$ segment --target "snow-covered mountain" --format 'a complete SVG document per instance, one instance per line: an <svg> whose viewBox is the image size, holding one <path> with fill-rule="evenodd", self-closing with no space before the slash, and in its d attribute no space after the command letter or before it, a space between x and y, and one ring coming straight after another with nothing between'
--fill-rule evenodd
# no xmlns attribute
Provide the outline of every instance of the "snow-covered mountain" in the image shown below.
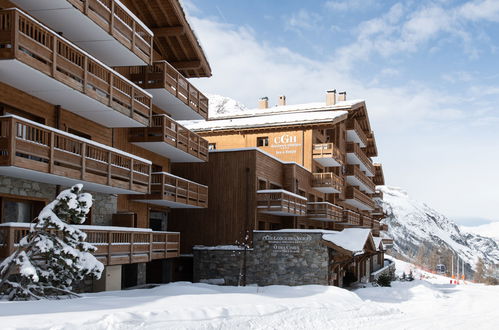
<svg viewBox="0 0 499 330"><path fill-rule="evenodd" d="M209 101L209 117L212 118L221 117L231 115L236 115L249 109L243 104L229 97L213 94L207 94Z"/></svg>
<svg viewBox="0 0 499 330"><path fill-rule="evenodd" d="M482 259L486 265L499 265L499 245L494 239L463 231L450 219L425 204L412 199L402 189L380 185L378 189L383 192L383 199L380 203L388 217L381 221L389 226L388 235L394 239L393 251L409 259L414 259L422 245L426 251L436 251L441 263L450 264L450 253L457 254L465 263L465 271L468 278L473 274L478 257Z"/></svg>

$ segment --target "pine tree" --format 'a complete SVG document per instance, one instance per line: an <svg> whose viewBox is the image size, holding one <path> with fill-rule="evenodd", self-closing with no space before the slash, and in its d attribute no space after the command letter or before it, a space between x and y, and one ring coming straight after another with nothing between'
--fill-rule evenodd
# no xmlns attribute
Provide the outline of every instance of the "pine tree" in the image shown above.
<svg viewBox="0 0 499 330"><path fill-rule="evenodd" d="M20 240L18 247L15 252L0 264L0 295L4 295L10 300L20 300L50 298L56 298L62 295L77 296L72 290L73 281L82 281L86 276L94 276L99 279L104 267L91 253L96 249L90 244L85 242L86 234L72 225L83 223L92 205L92 196L87 193L81 193L82 185L78 184L60 193L54 201L44 207L34 222L28 235Z"/></svg>
<svg viewBox="0 0 499 330"><path fill-rule="evenodd" d="M480 257L477 261L475 269L474 277L474 281L478 283L480 283L484 281L485 270L485 266L482 259Z"/></svg>

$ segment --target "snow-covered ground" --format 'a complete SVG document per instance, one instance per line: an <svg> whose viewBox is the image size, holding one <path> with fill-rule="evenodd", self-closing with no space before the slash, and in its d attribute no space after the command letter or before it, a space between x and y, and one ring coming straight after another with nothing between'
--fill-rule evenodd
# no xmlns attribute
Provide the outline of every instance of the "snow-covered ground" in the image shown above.
<svg viewBox="0 0 499 330"><path fill-rule="evenodd" d="M420 274L412 265L397 261L398 272L414 270L416 279L412 282L393 282L392 288L370 287L350 291L334 287L312 285L295 287L278 286L258 287L231 287L179 282L148 289L85 294L81 299L50 301L13 302L0 302L0 323L2 329L197 329L394 329L499 329L497 310L499 303L499 287L470 284L456 286L448 284L448 278L432 275L431 279L419 280Z"/></svg>

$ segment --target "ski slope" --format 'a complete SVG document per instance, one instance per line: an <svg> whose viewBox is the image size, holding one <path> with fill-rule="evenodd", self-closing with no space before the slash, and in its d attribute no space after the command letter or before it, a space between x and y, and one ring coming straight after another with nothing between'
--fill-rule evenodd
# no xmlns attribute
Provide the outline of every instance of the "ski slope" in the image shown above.
<svg viewBox="0 0 499 330"><path fill-rule="evenodd" d="M499 288L475 284L459 285L450 285L447 278L438 275L426 280L419 280L420 274L416 269L414 282L393 282L392 288L370 287L350 291L334 287L312 285L293 287L279 286L257 287L232 287L180 282L160 286L155 288L87 294L82 299L20 302L0 302L0 323L2 329L204 329L400 329L499 329L497 310L499 303ZM412 265L397 261L400 272L414 269Z"/></svg>

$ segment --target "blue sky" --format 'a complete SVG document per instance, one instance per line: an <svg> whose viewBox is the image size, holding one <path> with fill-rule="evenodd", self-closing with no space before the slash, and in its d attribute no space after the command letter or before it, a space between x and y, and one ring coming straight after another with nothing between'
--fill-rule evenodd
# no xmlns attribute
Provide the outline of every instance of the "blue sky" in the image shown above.
<svg viewBox="0 0 499 330"><path fill-rule="evenodd" d="M499 204L499 31L499 1L482 0L468 1L383 1L379 0L293 1L273 1L185 0L184 5L213 69L213 78L193 80L203 91L231 97L253 108L260 96L268 96L271 103L276 103L278 95L286 95L289 104L323 100L326 89L346 90L348 98L365 99L378 143L379 161L383 163L387 184L404 188L411 195L463 223L480 223L499 219L496 209Z"/></svg>

